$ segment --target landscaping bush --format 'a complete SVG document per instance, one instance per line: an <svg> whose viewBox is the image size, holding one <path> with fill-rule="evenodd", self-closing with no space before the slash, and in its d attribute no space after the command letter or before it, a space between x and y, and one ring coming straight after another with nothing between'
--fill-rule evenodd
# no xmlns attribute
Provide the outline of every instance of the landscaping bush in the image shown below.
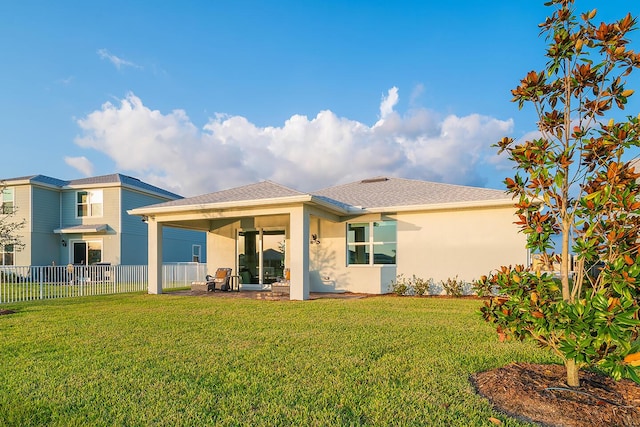
<svg viewBox="0 0 640 427"><path fill-rule="evenodd" d="M457 275L453 278L449 278L441 282L441 284L447 296L460 297L464 294L465 281L459 280Z"/></svg>
<svg viewBox="0 0 640 427"><path fill-rule="evenodd" d="M414 275L410 278L405 277L402 273L395 278L391 285L391 291L400 296L411 295L415 295L419 296L428 295L433 288L434 283L432 279L426 279L420 278Z"/></svg>
<svg viewBox="0 0 640 427"><path fill-rule="evenodd" d="M408 278L407 280L402 273L396 277L396 278L391 284L391 291L399 296L408 295L412 290L409 284Z"/></svg>

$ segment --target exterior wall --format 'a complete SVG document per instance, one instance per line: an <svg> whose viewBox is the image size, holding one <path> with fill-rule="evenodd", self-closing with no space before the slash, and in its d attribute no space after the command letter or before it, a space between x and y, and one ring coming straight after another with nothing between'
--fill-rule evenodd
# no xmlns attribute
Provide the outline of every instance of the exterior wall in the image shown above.
<svg viewBox="0 0 640 427"><path fill-rule="evenodd" d="M53 230L60 226L60 192L54 189L32 186L32 204L31 249L30 265L49 265L53 263L60 265L62 262L62 254L64 247L61 246L62 237L53 233Z"/></svg>
<svg viewBox="0 0 640 427"><path fill-rule="evenodd" d="M426 279L432 278L437 282L457 275L459 279L469 282L503 265L527 263L526 239L513 223L515 219L513 207L508 207L421 213L398 214L398 273L409 277L414 274L419 277Z"/></svg>
<svg viewBox="0 0 640 427"><path fill-rule="evenodd" d="M207 273L213 275L217 268L225 267L229 267L233 269L233 274L237 274L237 262L236 233L241 225L240 221L228 222L230 221L219 220L221 221L212 221L212 230L207 235L207 254L209 255L207 265Z"/></svg>
<svg viewBox="0 0 640 427"><path fill-rule="evenodd" d="M67 247L63 249L61 257L63 263L71 263L73 259L73 241L98 241L102 243L102 262L114 264L122 264L120 253L120 240L118 236L121 230L120 217L120 187L92 188L78 188L70 189L62 191L62 227L81 225L88 225L107 224L107 230L101 233L66 234L62 236L68 243ZM103 209L102 216L77 217L77 191L90 190L101 190L103 194Z"/></svg>
<svg viewBox="0 0 640 427"><path fill-rule="evenodd" d="M396 276L396 265L379 265L371 266L359 265L347 266L346 221L337 223L312 217L311 223L310 234L318 234L319 244L312 244L310 248L310 292L349 292L379 294L389 292L389 285ZM367 215L351 219L347 222L359 222L380 220L382 215Z"/></svg>
<svg viewBox="0 0 640 427"><path fill-rule="evenodd" d="M14 259L15 266L26 266L31 265L32 252L31 235L30 231L32 227L31 191L31 186L25 185L9 186L6 188L13 188L14 192L14 206L16 210L16 215L12 218L12 222L19 222L26 218L26 223L24 227L16 233L20 238L21 242L25 245L23 249L15 252Z"/></svg>
<svg viewBox="0 0 640 427"><path fill-rule="evenodd" d="M310 247L311 292L351 291L376 294L389 292L391 283L399 273L409 277L413 275L438 282L457 275L459 279L470 282L502 265L527 263L526 239L513 223L514 211L512 207L467 210L403 213L392 215L367 215L336 223L324 220L311 220L311 233L318 234L321 243ZM381 266L347 265L346 223L373 221L383 219L397 219L397 265Z"/></svg>
<svg viewBox="0 0 640 427"><path fill-rule="evenodd" d="M148 234L148 227L139 216L131 216L126 214L127 210L167 201L168 199L123 188L121 192L121 208L116 212L122 212L120 227L120 255L117 263L134 265L147 264ZM192 245L197 244L201 246L201 263L206 262L206 238L205 233L196 231L163 227L163 262L192 262Z"/></svg>
<svg viewBox="0 0 640 427"><path fill-rule="evenodd" d="M192 262L193 246L195 244L200 246L201 250L201 258L200 262L206 263L206 237L204 232L195 231L168 227L163 227L163 262ZM146 264L146 259L144 263Z"/></svg>

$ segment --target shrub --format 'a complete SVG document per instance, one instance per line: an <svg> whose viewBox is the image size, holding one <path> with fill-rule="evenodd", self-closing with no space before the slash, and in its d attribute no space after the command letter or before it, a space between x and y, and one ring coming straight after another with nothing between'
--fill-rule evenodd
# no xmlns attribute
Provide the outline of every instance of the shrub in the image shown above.
<svg viewBox="0 0 640 427"><path fill-rule="evenodd" d="M403 274L399 274L396 278L391 284L391 291L399 296L408 295L411 290L409 283L409 281L405 278Z"/></svg>
<svg viewBox="0 0 640 427"><path fill-rule="evenodd" d="M416 295L421 296L427 294L428 296L433 280L431 279L424 280L426 279L419 278L414 275L413 278L413 288Z"/></svg>
<svg viewBox="0 0 640 427"><path fill-rule="evenodd" d="M458 279L457 275L453 278L449 278L441 282L443 288L447 296L461 297L463 295L465 282Z"/></svg>
<svg viewBox="0 0 640 427"><path fill-rule="evenodd" d="M411 278L406 278L403 274L399 274L391 284L391 291L399 296L412 295L422 296L429 293L433 286L433 279L425 279L417 277L413 274Z"/></svg>

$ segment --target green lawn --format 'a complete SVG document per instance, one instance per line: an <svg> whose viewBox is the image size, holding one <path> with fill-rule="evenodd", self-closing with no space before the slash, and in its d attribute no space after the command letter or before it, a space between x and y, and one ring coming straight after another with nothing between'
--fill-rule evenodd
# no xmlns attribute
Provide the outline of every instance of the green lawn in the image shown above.
<svg viewBox="0 0 640 427"><path fill-rule="evenodd" d="M475 395L467 377L472 373L498 367L513 361L552 362L552 356L528 343L498 343L494 328L480 320L477 300L397 297L378 297L354 300L272 301L162 295L128 294L4 305L0 308L17 310L15 314L0 316L0 425L111 426L276 425L421 425L446 426L492 425L488 417L500 418L506 426L527 425L493 411L487 401Z"/></svg>

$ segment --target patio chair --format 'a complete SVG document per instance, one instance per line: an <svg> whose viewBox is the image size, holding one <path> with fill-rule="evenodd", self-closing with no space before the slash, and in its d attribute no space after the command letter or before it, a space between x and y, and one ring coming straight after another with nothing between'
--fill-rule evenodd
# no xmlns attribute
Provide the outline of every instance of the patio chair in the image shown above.
<svg viewBox="0 0 640 427"><path fill-rule="evenodd" d="M208 275L206 277L207 283L207 292L211 291L215 292L217 286L220 291L229 291L231 288L229 283L232 271L232 268L218 268L214 276Z"/></svg>

